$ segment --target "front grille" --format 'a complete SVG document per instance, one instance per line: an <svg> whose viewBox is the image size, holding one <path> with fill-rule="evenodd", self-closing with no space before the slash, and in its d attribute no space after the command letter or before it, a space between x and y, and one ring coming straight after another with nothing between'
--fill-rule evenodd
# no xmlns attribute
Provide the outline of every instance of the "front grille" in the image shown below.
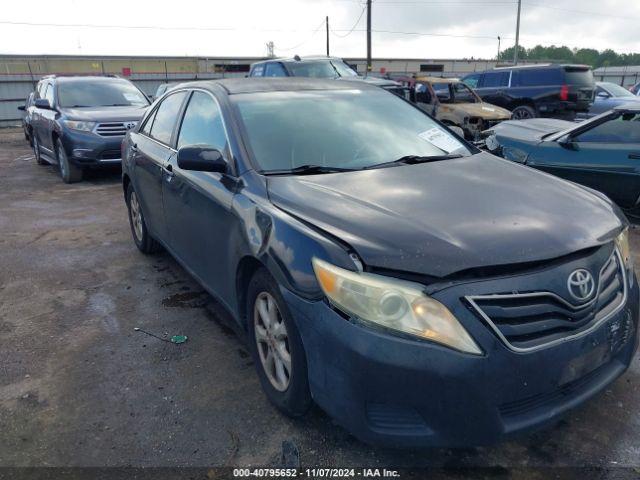
<svg viewBox="0 0 640 480"><path fill-rule="evenodd" d="M550 292L540 292L470 296L465 298L505 344L514 351L525 351L544 347L590 330L617 312L624 302L626 297L625 272L618 254L614 252L605 263L599 274L596 294L593 299L581 305L571 304L558 295Z"/></svg>
<svg viewBox="0 0 640 480"><path fill-rule="evenodd" d="M96 128L96 133L101 136L107 137L111 137L124 136L128 130L123 122L111 122L107 123L100 123Z"/></svg>

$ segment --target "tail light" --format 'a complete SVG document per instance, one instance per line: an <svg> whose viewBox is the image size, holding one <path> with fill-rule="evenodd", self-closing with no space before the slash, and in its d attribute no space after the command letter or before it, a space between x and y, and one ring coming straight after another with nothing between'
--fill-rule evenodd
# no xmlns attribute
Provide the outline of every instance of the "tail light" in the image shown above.
<svg viewBox="0 0 640 480"><path fill-rule="evenodd" d="M560 100L565 101L567 101L569 97L569 89L567 84L561 86L560 95Z"/></svg>

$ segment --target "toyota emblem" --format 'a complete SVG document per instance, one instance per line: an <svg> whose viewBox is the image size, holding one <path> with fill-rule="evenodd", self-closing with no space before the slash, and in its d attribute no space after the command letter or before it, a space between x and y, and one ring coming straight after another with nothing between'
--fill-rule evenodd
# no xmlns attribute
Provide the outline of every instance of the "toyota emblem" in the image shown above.
<svg viewBox="0 0 640 480"><path fill-rule="evenodd" d="M572 297L580 302L583 302L591 298L595 290L595 282L591 273L585 269L577 269L570 274L567 283L568 291Z"/></svg>

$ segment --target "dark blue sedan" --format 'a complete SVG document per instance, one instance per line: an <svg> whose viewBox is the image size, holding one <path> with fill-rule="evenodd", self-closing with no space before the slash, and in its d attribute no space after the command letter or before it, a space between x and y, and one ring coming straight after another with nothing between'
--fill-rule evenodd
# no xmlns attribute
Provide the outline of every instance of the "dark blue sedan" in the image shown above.
<svg viewBox="0 0 640 480"><path fill-rule="evenodd" d="M209 81L179 85L157 100L123 144L123 186L134 243L144 254L165 248L228 310L246 336L263 389L272 403L287 415L302 416L314 402L361 440L398 447L423 445L462 446L486 444L548 424L602 390L628 368L637 347L639 294L629 250L627 221L612 202L577 185L479 151L418 108L388 92L365 83L292 78Z"/></svg>

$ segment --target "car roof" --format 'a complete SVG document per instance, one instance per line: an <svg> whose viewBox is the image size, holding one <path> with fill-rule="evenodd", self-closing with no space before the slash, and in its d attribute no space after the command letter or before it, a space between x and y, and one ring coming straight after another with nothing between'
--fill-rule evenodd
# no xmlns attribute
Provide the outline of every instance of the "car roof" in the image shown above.
<svg viewBox="0 0 640 480"><path fill-rule="evenodd" d="M423 76L419 76L414 79L417 81L427 82L432 83L461 83L460 79L456 78L434 77Z"/></svg>
<svg viewBox="0 0 640 480"><path fill-rule="evenodd" d="M295 56L297 57L285 57L268 59L253 63L255 65L272 62L295 63L303 63L306 61L327 61L331 60L343 62L343 59L339 57L323 56L309 56L301 57Z"/></svg>
<svg viewBox="0 0 640 480"><path fill-rule="evenodd" d="M380 90L377 86L369 85L365 82L345 81L330 79L313 78L303 77L272 77L268 78L260 77L250 77L246 78L234 78L191 82L180 84L175 88L190 88L197 87L211 90L219 86L223 88L229 95L248 93L283 91L306 91L313 90L317 91L326 90L363 90L367 89Z"/></svg>
<svg viewBox="0 0 640 480"><path fill-rule="evenodd" d="M96 75L94 76L89 75L85 76L57 76L49 78L58 82L85 82L108 81L130 81L121 77L109 76L102 76Z"/></svg>
<svg viewBox="0 0 640 480"><path fill-rule="evenodd" d="M590 65L578 64L562 64L546 63L541 64L530 64L526 65L506 66L496 67L486 71L505 70L520 70L540 68L564 68L568 67L577 68L591 69Z"/></svg>

